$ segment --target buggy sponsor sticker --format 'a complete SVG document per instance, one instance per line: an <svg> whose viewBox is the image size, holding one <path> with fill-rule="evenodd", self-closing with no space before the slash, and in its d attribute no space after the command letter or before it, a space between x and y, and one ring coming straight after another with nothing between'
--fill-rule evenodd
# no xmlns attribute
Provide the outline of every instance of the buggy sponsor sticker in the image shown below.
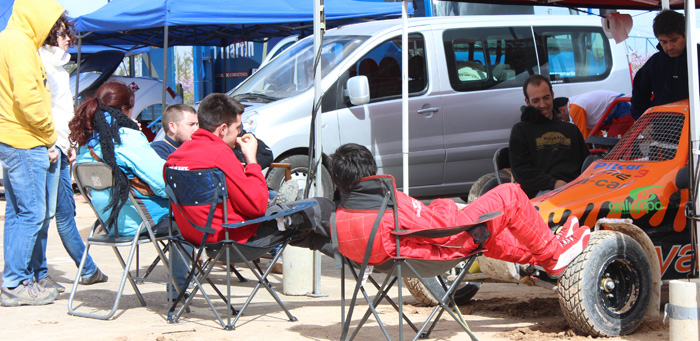
<svg viewBox="0 0 700 341"><path fill-rule="evenodd" d="M621 188L630 184L623 184L617 181L611 181L604 179L584 179L579 182L579 184L585 184L587 183L592 184L599 187L604 187L610 189L614 189Z"/></svg>
<svg viewBox="0 0 700 341"><path fill-rule="evenodd" d="M659 197L650 190L654 188L659 188L662 186L648 186L646 187L641 187L630 191L628 195L632 198L631 202L626 200L618 203L609 203L609 207L610 213L637 213L642 212L646 214L648 212L663 210L663 203L659 201L654 201Z"/></svg>
<svg viewBox="0 0 700 341"><path fill-rule="evenodd" d="M644 166L640 164L621 164L609 162L599 162L594 166L594 170L598 169L613 170L618 170L622 171L627 170L638 170L640 169Z"/></svg>

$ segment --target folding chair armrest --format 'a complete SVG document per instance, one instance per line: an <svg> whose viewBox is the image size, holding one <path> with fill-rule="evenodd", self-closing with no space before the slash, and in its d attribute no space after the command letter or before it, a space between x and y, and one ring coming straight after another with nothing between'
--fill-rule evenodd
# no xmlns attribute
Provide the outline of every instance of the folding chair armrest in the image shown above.
<svg viewBox="0 0 700 341"><path fill-rule="evenodd" d="M486 223L503 214L500 210L496 212L492 212L481 215L478 220L471 224L467 224L458 226L444 227L429 229L421 229L397 230L391 231L391 234L395 236L406 237L416 237L437 238L449 236L464 232L470 232L482 228L487 229Z"/></svg>
<svg viewBox="0 0 700 341"><path fill-rule="evenodd" d="M291 180L291 176L292 164L290 163L271 163L269 167L272 168L284 168L285 176L285 181L287 181Z"/></svg>
<svg viewBox="0 0 700 341"><path fill-rule="evenodd" d="M391 231L391 234L395 236L406 237L414 237L437 238L444 237L453 235L477 228L486 225L483 223L478 224L472 224L457 226L447 227L443 227L431 229L417 229L407 230Z"/></svg>
<svg viewBox="0 0 700 341"><path fill-rule="evenodd" d="M223 224L221 226L228 229L234 229L249 225L263 222L290 215L304 210L314 206L318 205L318 202L312 201L303 201L295 204L279 212L269 215L258 218L235 223Z"/></svg>

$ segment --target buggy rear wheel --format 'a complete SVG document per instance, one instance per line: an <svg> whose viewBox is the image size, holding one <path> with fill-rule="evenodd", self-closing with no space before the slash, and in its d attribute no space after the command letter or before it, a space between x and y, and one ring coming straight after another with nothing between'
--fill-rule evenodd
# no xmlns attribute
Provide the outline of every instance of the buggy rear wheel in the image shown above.
<svg viewBox="0 0 700 341"><path fill-rule="evenodd" d="M473 201L485 193L499 185L498 182L497 177L495 173L489 173L480 177L472 186L470 190L466 199L463 197L462 199L469 203ZM514 182L514 178L510 169L501 169L499 173L502 183Z"/></svg>

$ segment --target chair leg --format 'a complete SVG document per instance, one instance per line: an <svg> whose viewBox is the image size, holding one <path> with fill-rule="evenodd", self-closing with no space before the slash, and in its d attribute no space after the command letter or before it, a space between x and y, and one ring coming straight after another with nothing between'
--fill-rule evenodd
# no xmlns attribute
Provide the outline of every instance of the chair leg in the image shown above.
<svg viewBox="0 0 700 341"><path fill-rule="evenodd" d="M470 331L466 322L461 315L460 312L458 317L447 304L447 300L452 303L455 309L459 309L454 302L453 296L457 286L459 285L468 271L462 271L457 277L452 284L441 297L435 293L426 286L433 296L437 298L438 304L431 312L414 339L421 338L427 338L437 324L439 319L443 312L447 311L470 337L472 340L476 341L477 339L475 335ZM464 269L469 269L476 258L476 256L472 256L467 261L467 263ZM409 264L406 264L413 273L418 276L418 272ZM424 331L429 325L431 325L430 329L424 333Z"/></svg>
<svg viewBox="0 0 700 341"><path fill-rule="evenodd" d="M146 303L129 271L131 265L135 255L137 243L135 242L131 245L128 257L125 262L116 246L112 246L112 247L123 270L123 274L116 295L112 308L107 314L94 314L77 311L73 306L73 300L76 292L80 274L84 265L85 260L92 244L88 240L85 251L81 260L81 264L79 267L69 299L69 313L76 316L86 317L107 320L111 318L115 314L120 302L127 279L134 289L134 290L142 305L146 307Z"/></svg>
<svg viewBox="0 0 700 341"><path fill-rule="evenodd" d="M78 285L81 278L81 274L85 264L86 260L91 244L87 243L85 250L81 258L80 264L79 264L75 279L74 278L73 286L71 290L68 302L68 310L69 314L78 316L82 316L81 313L77 312L75 307L73 305L75 295L77 291Z"/></svg>
<svg viewBox="0 0 700 341"><path fill-rule="evenodd" d="M388 295L389 292L398 279L398 278L392 275L396 271L392 269L382 285L376 282L372 276L368 276L368 280L378 291L374 300L371 300L364 287L360 287L360 291L368 304L368 308L360 322L356 327L352 336L348 339L353 340L359 330L366 322L370 315L374 315L387 340L390 339L376 311L376 307L382 299L386 300L394 309L400 312L401 317L415 333L419 330L411 320L399 308L398 304L391 299ZM341 335L341 338L346 337L351 323L351 318L353 306L351 305L349 313L350 317L343 317L343 327L345 331L345 336ZM349 268L353 277L357 280L360 276L354 267L350 266ZM344 262L348 260L343 258ZM343 278L344 271L341 277ZM345 311L343 308L343 314Z"/></svg>
<svg viewBox="0 0 700 341"><path fill-rule="evenodd" d="M366 269L366 266L361 266L358 274L352 267L351 271L356 280L356 284L348 313L346 328L341 335L341 340L344 340L347 336L352 316L358 293L361 291L368 305L368 308L363 317L355 328L354 332L350 335L349 340L353 340L370 315L373 314L383 333L386 339L391 340L375 308L377 304L386 293L385 289L389 288L393 285L393 281L389 285L389 281L392 277L394 270L394 268L385 279L381 287L379 288L374 300L370 300L369 296L362 285L360 277Z"/></svg>
<svg viewBox="0 0 700 341"><path fill-rule="evenodd" d="M386 290L384 295L383 296L384 299L396 310L398 310L398 305L386 294L390 290ZM408 317L408 316L402 313L403 319L413 330L415 332L419 331L418 330L418 329ZM368 279L374 286L375 288L379 289L380 285L370 276ZM392 285L394 284L389 284Z"/></svg>
<svg viewBox="0 0 700 341"><path fill-rule="evenodd" d="M344 257L341 257L341 312L341 334L345 329L346 323L349 324L349 321L346 321L345 314L345 266L346 262Z"/></svg>
<svg viewBox="0 0 700 341"><path fill-rule="evenodd" d="M252 270L255 266L260 273L252 271L257 278L258 282L239 311L239 312L230 327L235 329L235 325L240 317L242 316L244 311L257 293L261 286L263 286L275 300L284 311L290 321L294 322L299 320L295 316L294 317L284 304L276 292L271 286L267 278L267 277L271 270L273 264L275 264L281 256L282 252L277 252L267 269L263 272L256 263L252 264L251 261L247 260L237 248L233 247L234 250L239 258L244 259L247 266ZM286 243L282 245L282 250L286 247Z"/></svg>
<svg viewBox="0 0 700 341"><path fill-rule="evenodd" d="M180 254L187 254L190 259L192 266L185 283L188 285L193 281L196 283L190 296L185 299L182 307L175 313L177 308L177 304L181 302L185 295L185 290L181 291L173 302L171 307L169 310L167 319L169 323L176 323L179 319L183 312L187 310L191 301L198 291L201 291L203 296L216 316L222 327L225 327L226 325L216 310L212 302L204 290L200 279L203 278L212 286L220 297L228 304L228 302L212 281L208 277L208 275L212 270L218 259L209 260L201 267L198 262L205 248L200 248L196 255L193 257L186 252L180 247ZM178 245L175 246L177 249Z"/></svg>
<svg viewBox="0 0 700 341"><path fill-rule="evenodd" d="M404 260L398 260L397 268L398 288L398 295L399 307L398 311L399 315L399 340L403 340L403 321L402 317L403 313L403 304L402 285L403 283L402 278L402 271Z"/></svg>
<svg viewBox="0 0 700 341"><path fill-rule="evenodd" d="M229 265L230 271L234 273L240 282L247 282L248 280L236 269L234 265Z"/></svg>
<svg viewBox="0 0 700 341"><path fill-rule="evenodd" d="M145 279L152 273L152 272L161 260L161 258L159 254L153 261L149 267L148 267L143 275L144 276L139 276L137 271L136 276ZM167 253L170 247L171 246L167 243L161 243L159 244L163 246L162 251L163 254ZM137 253L137 270L138 268L138 255Z"/></svg>
<svg viewBox="0 0 700 341"><path fill-rule="evenodd" d="M376 310L376 306L380 303L383 298L387 298L388 292L395 283L397 279L396 276L388 275L372 301L363 287L361 290L368 304L368 308L364 315L356 327L349 340L353 340L362 327L367 321L370 315L374 315L376 320L386 339L391 340L386 329Z"/></svg>
<svg viewBox="0 0 700 341"><path fill-rule="evenodd" d="M129 271L135 251L135 247L138 245L131 248L129 255L129 259L125 262L116 246L112 247L114 252L118 259L120 264L124 270L124 275L122 276L122 280L119 291L117 299L118 301L121 297L121 293L123 292L124 281L128 280L133 289L137 296L142 306L146 306L146 302L139 290L135 280Z"/></svg>

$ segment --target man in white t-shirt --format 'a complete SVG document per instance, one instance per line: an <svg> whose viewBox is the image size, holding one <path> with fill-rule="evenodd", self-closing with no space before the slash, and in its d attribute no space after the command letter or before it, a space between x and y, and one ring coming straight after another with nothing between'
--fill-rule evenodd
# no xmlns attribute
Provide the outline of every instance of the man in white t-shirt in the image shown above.
<svg viewBox="0 0 700 341"><path fill-rule="evenodd" d="M554 100L554 108L559 111L558 116L563 120L575 124L579 129L584 137L588 137L607 109L610 104L618 97L625 96L622 93L604 90L596 90L567 98L565 97L559 97ZM624 134L634 122L630 115L630 104L627 102L622 102L617 104L607 117L605 125L610 125L608 132L608 136L615 136Z"/></svg>

